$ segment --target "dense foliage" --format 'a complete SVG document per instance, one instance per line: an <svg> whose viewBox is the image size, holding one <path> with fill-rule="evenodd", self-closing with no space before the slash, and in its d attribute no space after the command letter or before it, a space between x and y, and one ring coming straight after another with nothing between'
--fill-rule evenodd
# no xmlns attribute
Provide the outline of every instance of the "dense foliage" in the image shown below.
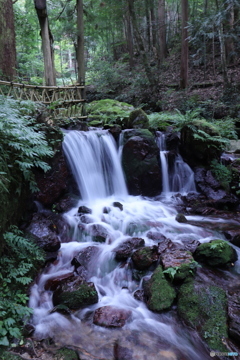
<svg viewBox="0 0 240 360"><path fill-rule="evenodd" d="M9 231L4 234L5 246L4 253L0 259L0 291L1 295L0 300L0 345L9 346L9 341L13 338L21 338L22 327L32 313L31 309L27 307L28 296L26 294L26 290L32 279L37 267L44 260L44 255L37 245L23 236L22 232L17 229L17 227L12 227Z"/></svg>

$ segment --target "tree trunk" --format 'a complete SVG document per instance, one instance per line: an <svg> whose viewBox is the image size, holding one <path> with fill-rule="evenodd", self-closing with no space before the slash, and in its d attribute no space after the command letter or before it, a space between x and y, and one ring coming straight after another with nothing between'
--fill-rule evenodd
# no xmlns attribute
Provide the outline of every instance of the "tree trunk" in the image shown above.
<svg viewBox="0 0 240 360"><path fill-rule="evenodd" d="M127 2L126 20L126 35L127 45L129 56L129 63L130 69L132 69L134 64L133 57L134 50L133 45L133 41L132 26L130 14L129 2L128 4Z"/></svg>
<svg viewBox="0 0 240 360"><path fill-rule="evenodd" d="M181 48L181 59L180 80L180 87L181 89L185 89L187 87L188 83L188 32L187 28L188 18L188 0L181 0L182 10L182 27Z"/></svg>
<svg viewBox="0 0 240 360"><path fill-rule="evenodd" d="M12 0L0 0L0 78L3 80L13 81L16 74L16 56L15 35L14 20Z"/></svg>
<svg viewBox="0 0 240 360"><path fill-rule="evenodd" d="M44 71L45 85L48 86L55 86L56 84L55 72L54 67L54 60L52 44L53 44L53 38L50 31L48 21L47 9L46 0L34 0L39 22L41 31L42 45L43 54L44 62Z"/></svg>
<svg viewBox="0 0 240 360"><path fill-rule="evenodd" d="M167 51L166 36L166 32L165 13L165 0L159 0L158 7L159 28L159 48L160 46L159 53L159 58L160 64L167 56Z"/></svg>
<svg viewBox="0 0 240 360"><path fill-rule="evenodd" d="M81 84L85 82L85 73L84 52L84 32L83 11L83 0L77 0L77 53L78 73L78 83Z"/></svg>

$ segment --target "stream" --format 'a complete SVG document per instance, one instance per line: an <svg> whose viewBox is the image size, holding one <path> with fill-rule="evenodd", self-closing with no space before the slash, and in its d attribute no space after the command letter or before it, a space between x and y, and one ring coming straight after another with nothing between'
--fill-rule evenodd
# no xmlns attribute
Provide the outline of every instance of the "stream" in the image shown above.
<svg viewBox="0 0 240 360"><path fill-rule="evenodd" d="M192 171L178 155L173 171L169 172L164 141L159 134L157 140L159 146L163 177L163 193L156 199L128 195L121 164L121 155L111 134L106 131L70 131L65 134L63 148L81 195L76 206L63 215L69 226L70 242L62 243L56 261L45 268L32 287L29 305L34 311L31 321L35 328L34 338L40 340L50 338L57 344L64 346L66 345L82 349L82 359L89 359L83 355L85 351L97 359L115 360L116 349L121 352L121 360L135 359L144 360L210 360L209 351L196 332L187 328L178 318L175 304L169 312L155 313L150 311L145 303L135 298L134 293L142 288L142 280L133 276L133 266L131 260L117 261L115 257L115 249L131 237L143 238L146 246L157 245L157 241L149 237L150 232L159 232L176 243L182 244L188 240L197 240L202 243L215 239L225 239L218 226L212 227L207 224L225 224L225 219L197 216L185 216L189 220L197 223L194 225L176 222L177 210L172 195L177 192L185 193L196 190ZM98 294L98 302L67 314L53 311L53 292L45 289L46 281L75 272L71 261L77 254L90 247L96 248L87 265L87 281L94 284ZM130 314L122 328L107 328L93 323L94 313L97 309L104 306L109 306L126 311ZM94 225L104 230L105 242L97 242L96 237L90 233ZM239 277L240 269L240 262L238 259L231 276ZM92 211L86 214L79 213L79 207L85 207ZM150 269L143 276L149 278L154 270Z"/></svg>

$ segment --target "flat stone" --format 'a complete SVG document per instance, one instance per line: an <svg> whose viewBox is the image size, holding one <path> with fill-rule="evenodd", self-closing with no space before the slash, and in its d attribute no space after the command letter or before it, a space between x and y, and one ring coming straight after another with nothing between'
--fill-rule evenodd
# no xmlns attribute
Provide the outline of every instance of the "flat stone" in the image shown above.
<svg viewBox="0 0 240 360"><path fill-rule="evenodd" d="M132 312L124 309L120 309L112 306L105 306L100 308L99 308L95 311L93 319L93 323L97 325L105 327L116 328L123 327L130 316Z"/></svg>

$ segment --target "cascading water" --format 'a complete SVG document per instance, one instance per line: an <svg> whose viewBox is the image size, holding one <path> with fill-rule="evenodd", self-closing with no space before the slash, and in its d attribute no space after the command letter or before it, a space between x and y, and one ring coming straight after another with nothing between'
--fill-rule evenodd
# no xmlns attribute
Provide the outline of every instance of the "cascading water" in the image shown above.
<svg viewBox="0 0 240 360"><path fill-rule="evenodd" d="M160 156L162 172L162 192L165 196L171 193L178 192L184 194L190 192L196 192L196 189L194 181L194 174L190 167L183 160L180 154L177 154L175 159L174 164L172 171L169 170L168 157L169 152L167 151L166 147L165 134L161 132L157 132L157 142L160 152Z"/></svg>
<svg viewBox="0 0 240 360"><path fill-rule="evenodd" d="M144 302L134 299L133 292L142 289L142 282L133 277L131 269L131 262L116 262L114 249L132 236L144 239L146 246L157 245L156 241L148 237L149 231L159 231L174 242L181 243L189 238L203 242L211 240L216 236L216 232L187 224L179 223L175 220L176 210L172 207L151 199L145 199L128 195L117 151L111 136L105 132L86 132L71 131L65 137L63 146L80 191L82 197L77 206L63 215L71 228L72 242L62 244L57 260L46 269L36 282L31 291L30 306L35 310L31 321L35 327L34 338L41 339L50 337L59 344L73 346L79 346L96 357L111 360L115 359L114 351L116 344L132 354L130 359L149 360L169 359L178 360L206 360L210 358L198 337L190 333L181 326L174 315L170 313L157 314L150 311ZM72 259L81 251L88 249L94 247L94 255L88 263L88 281L93 282L97 290L99 300L96 304L87 306L68 315L63 315L57 312L53 312L53 292L47 289L46 284L48 280L74 273L74 267L71 263ZM131 315L122 329L106 329L100 326L93 325L92 321L95 310L104 306L111 306L129 311ZM100 226L105 236L105 243L97 243L90 230ZM78 209L82 204L91 208L91 214L82 216L78 213ZM120 200L123 208L114 206L114 202ZM146 276L150 276L152 271L147 271Z"/></svg>

